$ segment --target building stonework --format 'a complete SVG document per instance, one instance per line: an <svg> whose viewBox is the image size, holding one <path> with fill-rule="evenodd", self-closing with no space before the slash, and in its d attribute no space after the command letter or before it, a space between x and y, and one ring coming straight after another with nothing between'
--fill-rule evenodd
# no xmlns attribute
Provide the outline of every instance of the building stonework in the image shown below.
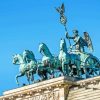
<svg viewBox="0 0 100 100"><path fill-rule="evenodd" d="M0 97L0 100L95 100L93 99L98 100L100 100L100 76L96 77L83 80L78 81L74 81L74 79L70 79L64 76L61 77L48 80L33 84L26 86L25 86L18 88L12 90L6 91L2 94L4 95Z"/></svg>
<svg viewBox="0 0 100 100"><path fill-rule="evenodd" d="M0 100L65 100L66 98L66 96L68 92L70 85L71 87L73 83L73 85L76 84L71 81L68 81L68 79L65 79L67 78L63 76L63 77L56 78L44 81L30 85L15 89L7 91L2 94L4 95L0 97Z"/></svg>
<svg viewBox="0 0 100 100"><path fill-rule="evenodd" d="M69 91L68 95L67 100L100 100L100 76L92 78L91 78L79 81L77 81L77 86L72 86L69 90Z"/></svg>

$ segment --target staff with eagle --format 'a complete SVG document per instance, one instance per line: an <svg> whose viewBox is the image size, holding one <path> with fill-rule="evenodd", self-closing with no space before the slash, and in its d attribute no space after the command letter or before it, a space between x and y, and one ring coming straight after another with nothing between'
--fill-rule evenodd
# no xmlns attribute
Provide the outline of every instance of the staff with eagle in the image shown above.
<svg viewBox="0 0 100 100"><path fill-rule="evenodd" d="M78 33L78 30L74 29L76 30L73 30L73 35L75 36L71 37L69 36L68 33L66 25L67 23L67 19L65 15L64 16L65 11L65 7L63 2L62 5L60 7L56 8L56 10L60 15L60 22L63 26L64 25L66 33L66 38L68 39L71 50L73 46L75 46L75 50L79 50L80 52L84 52L85 51L84 48L85 46L89 48L89 51L90 49L93 53L93 47L91 39L88 33L86 32L84 32L84 37L80 37ZM70 39L73 39L75 43L72 45L71 44Z"/></svg>

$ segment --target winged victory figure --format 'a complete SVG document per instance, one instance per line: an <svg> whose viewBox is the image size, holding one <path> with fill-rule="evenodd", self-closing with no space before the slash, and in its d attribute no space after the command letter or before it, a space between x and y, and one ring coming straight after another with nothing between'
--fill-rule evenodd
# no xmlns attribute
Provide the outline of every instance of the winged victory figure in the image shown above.
<svg viewBox="0 0 100 100"><path fill-rule="evenodd" d="M60 15L60 19L61 25L62 23L65 27L66 25L67 19L64 14L65 13L65 9L64 4L63 2L62 5L60 7L56 8L57 11Z"/></svg>

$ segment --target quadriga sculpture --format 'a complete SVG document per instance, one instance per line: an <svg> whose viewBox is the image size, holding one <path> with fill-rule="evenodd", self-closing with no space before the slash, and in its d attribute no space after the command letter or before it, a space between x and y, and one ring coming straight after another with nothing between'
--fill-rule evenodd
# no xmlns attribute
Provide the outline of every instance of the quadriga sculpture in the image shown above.
<svg viewBox="0 0 100 100"><path fill-rule="evenodd" d="M36 60L34 55L32 51L26 50L24 51L22 55L20 54L15 54L13 57L13 64L18 65L20 65L19 70L20 73L17 75L16 76L16 81L19 86L19 83L18 78L24 76L24 75L26 76L29 83L34 81L34 74L38 74L41 78L41 80L45 80L50 78L57 77L57 74L55 77L56 71L57 70L58 70L64 75L75 77L84 78L87 78L96 76L100 75L100 61L96 57L91 54L85 52L81 52L76 50L68 51L67 48L65 39L61 39L60 42L60 52L58 57L53 56L50 51L46 44L42 43L40 43L39 47L39 51L42 55L43 56L41 62L39 62ZM84 77L83 77L83 73L86 76Z"/></svg>

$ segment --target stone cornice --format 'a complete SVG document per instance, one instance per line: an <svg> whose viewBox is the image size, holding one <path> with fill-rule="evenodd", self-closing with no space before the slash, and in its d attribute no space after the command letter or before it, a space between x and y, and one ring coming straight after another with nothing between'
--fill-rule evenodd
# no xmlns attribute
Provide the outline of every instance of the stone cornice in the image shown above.
<svg viewBox="0 0 100 100"><path fill-rule="evenodd" d="M0 99L1 100L2 100L3 97L4 99L4 100L8 99L9 100L8 98L12 99L11 98L13 99L14 98L23 97L25 95L31 95L44 91L49 91L55 88L61 88L61 87L74 85L77 83L75 82L76 83L72 82L75 80L72 78L68 78L70 77L61 76L63 77L55 78L48 80L44 81L29 85L18 88L4 92L3 95L5 96L1 96Z"/></svg>
<svg viewBox="0 0 100 100"><path fill-rule="evenodd" d="M100 81L100 76L95 77L82 80L75 82L78 84L76 85L85 86L92 84L98 84Z"/></svg>
<svg viewBox="0 0 100 100"><path fill-rule="evenodd" d="M50 94L51 92L52 96L54 91L57 95L56 91L60 91L60 90L68 92L69 87L74 87L74 88L78 87L79 88L84 88L82 87L87 88L91 88L91 85L93 85L92 87L94 88L96 85L93 84L95 84L100 83L100 76L92 78L81 80L76 81L76 79L74 78L63 76L61 77L55 78L48 80L40 82L25 86L18 88L12 90L6 91L2 94L4 95L0 97L0 100L14 100L12 99L16 100L16 98L19 98L28 97L26 96L30 97L34 95L35 96L40 95L44 93L45 95L45 93L49 93ZM38 99L34 99L32 100L36 100ZM66 90L61 90L64 89ZM97 86L96 88L98 88Z"/></svg>

